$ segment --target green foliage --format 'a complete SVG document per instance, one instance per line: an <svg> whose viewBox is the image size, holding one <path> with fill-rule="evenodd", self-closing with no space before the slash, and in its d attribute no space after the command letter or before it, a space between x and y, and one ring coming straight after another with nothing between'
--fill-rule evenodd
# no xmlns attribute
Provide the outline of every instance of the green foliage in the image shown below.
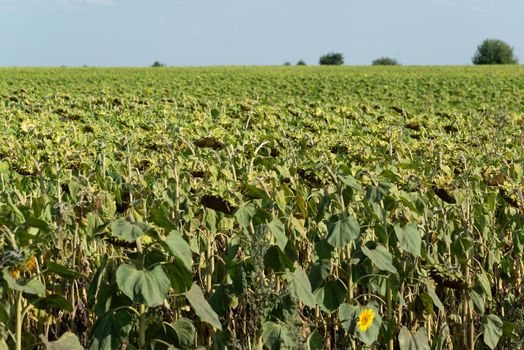
<svg viewBox="0 0 524 350"><path fill-rule="evenodd" d="M296 65L299 66L305 66L306 64L306 62L304 60L300 59L297 63Z"/></svg>
<svg viewBox="0 0 524 350"><path fill-rule="evenodd" d="M519 59L514 55L513 48L503 41L498 39L486 39L478 46L474 56L472 59L473 64L479 65L494 64L517 64Z"/></svg>
<svg viewBox="0 0 524 350"><path fill-rule="evenodd" d="M360 233L360 227L358 221L353 217L348 216L345 214L336 214L329 220L328 229L328 233L327 242L333 246L339 248L346 246L350 241L357 239Z"/></svg>
<svg viewBox="0 0 524 350"><path fill-rule="evenodd" d="M420 328L415 332L409 331L406 327L402 327L400 331L398 336L399 346L401 350L430 350L430 346L428 341L427 332L425 328Z"/></svg>
<svg viewBox="0 0 524 350"><path fill-rule="evenodd" d="M157 306L163 303L170 285L170 281L163 269L161 265L156 265L152 270L138 269L134 264L124 264L119 266L116 272L116 278L119 289L133 301L150 306Z"/></svg>
<svg viewBox="0 0 524 350"><path fill-rule="evenodd" d="M385 348L392 342L394 347L440 349L474 347L521 349L523 342L522 254L524 250L522 126L524 122L524 86L520 83L524 68L519 66L433 67L375 69L371 67L284 69L267 67L251 68L118 69L1 69L2 113L0 124L0 348L61 347L99 349L168 349L168 344L179 349L210 348ZM362 315L372 310L374 317L363 327ZM50 340L34 337L46 330ZM76 333L54 339L68 329Z"/></svg>
<svg viewBox="0 0 524 350"><path fill-rule="evenodd" d="M374 60L372 63L373 66L381 66L386 65L388 66L395 65L393 66L400 65L398 61L396 59L388 57L381 57L379 58Z"/></svg>
<svg viewBox="0 0 524 350"><path fill-rule="evenodd" d="M197 284L193 284L192 288L187 292L185 294L186 297L195 311L196 315L200 317L203 321L208 323L214 327L218 329L222 329L221 324L215 311L214 311L206 300L201 289Z"/></svg>
<svg viewBox="0 0 524 350"><path fill-rule="evenodd" d="M166 64L162 63L158 61L156 61L150 66L153 67L166 67Z"/></svg>
<svg viewBox="0 0 524 350"><path fill-rule="evenodd" d="M330 52L320 57L319 62L320 65L343 65L344 63L344 57L342 53L338 53Z"/></svg>
<svg viewBox="0 0 524 350"><path fill-rule="evenodd" d="M70 332L65 332L58 340L49 342L43 335L40 335L40 338L44 344L46 350L80 350L85 349L81 345L76 335Z"/></svg>
<svg viewBox="0 0 524 350"><path fill-rule="evenodd" d="M500 318L495 315L487 315L482 318L482 320L484 333L483 336L484 343L491 349L494 349L497 345L503 333L503 322Z"/></svg>

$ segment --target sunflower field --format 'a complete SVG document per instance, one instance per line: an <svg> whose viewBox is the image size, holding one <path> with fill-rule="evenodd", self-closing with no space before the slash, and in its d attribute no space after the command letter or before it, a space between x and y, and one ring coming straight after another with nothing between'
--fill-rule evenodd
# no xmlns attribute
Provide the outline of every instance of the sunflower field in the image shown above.
<svg viewBox="0 0 524 350"><path fill-rule="evenodd" d="M0 68L0 350L19 349L402 349L520 349L524 347L524 66L489 67L247 67L187 68Z"/></svg>

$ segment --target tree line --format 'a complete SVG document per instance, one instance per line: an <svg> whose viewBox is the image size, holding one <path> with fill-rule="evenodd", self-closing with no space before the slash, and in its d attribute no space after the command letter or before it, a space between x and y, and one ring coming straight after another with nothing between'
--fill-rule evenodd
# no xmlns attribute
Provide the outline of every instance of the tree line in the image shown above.
<svg viewBox="0 0 524 350"><path fill-rule="evenodd" d="M499 64L518 64L518 59L514 53L514 48L505 42L499 39L485 39L482 43L478 45L471 62L476 65ZM319 60L319 65L333 65L337 66L344 65L344 55L341 53L329 52L329 53L322 55ZM391 66L400 65L399 61L394 58L384 56L373 60L371 64L375 66ZM155 67L166 67L166 64L156 61L150 66ZM295 64L298 66L302 66L307 65L305 61L301 59ZM284 66L291 66L291 62L285 62Z"/></svg>
<svg viewBox="0 0 524 350"><path fill-rule="evenodd" d="M518 64L518 59L514 53L514 49L510 45L503 41L498 39L486 39L480 44L478 46L471 62L476 65L497 64ZM344 65L344 57L342 53L330 52L320 57L319 61L319 65ZM381 57L374 60L371 64L377 66L383 66L400 65L397 59L389 57ZM305 61L301 60L296 65L305 65ZM291 65L288 61L284 65Z"/></svg>

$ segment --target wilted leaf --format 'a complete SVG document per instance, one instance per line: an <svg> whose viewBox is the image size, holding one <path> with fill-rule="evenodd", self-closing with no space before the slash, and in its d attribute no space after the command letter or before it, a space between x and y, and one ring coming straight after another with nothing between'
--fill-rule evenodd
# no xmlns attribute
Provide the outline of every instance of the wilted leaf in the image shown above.
<svg viewBox="0 0 524 350"><path fill-rule="evenodd" d="M415 256L420 257L421 243L422 240L416 224L410 223L404 226L397 224L394 226L394 230L399 241L401 247Z"/></svg>
<svg viewBox="0 0 524 350"><path fill-rule="evenodd" d="M495 315L486 315L482 318L483 330L483 338L484 342L490 349L494 349L497 345L503 333L503 322L500 318Z"/></svg>
<svg viewBox="0 0 524 350"><path fill-rule="evenodd" d="M397 269L393 266L392 261L393 259L391 254L385 247L381 245L377 245L374 249L370 249L365 246L361 247L362 251L372 262L375 266L382 270L388 271L395 274L398 274Z"/></svg>
<svg viewBox="0 0 524 350"><path fill-rule="evenodd" d="M203 321L220 330L222 329L218 316L209 304L205 298L201 289L195 282L191 289L184 294L188 300L193 308L197 316Z"/></svg>

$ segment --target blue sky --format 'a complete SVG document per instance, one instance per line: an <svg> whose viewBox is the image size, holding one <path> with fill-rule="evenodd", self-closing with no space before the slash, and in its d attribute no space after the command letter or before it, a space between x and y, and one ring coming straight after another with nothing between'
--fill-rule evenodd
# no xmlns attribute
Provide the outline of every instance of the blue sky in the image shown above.
<svg viewBox="0 0 524 350"><path fill-rule="evenodd" d="M383 56L395 57L404 65L429 65L470 64L476 47L484 38L499 38L513 46L520 62L524 62L524 0L518 0L232 0L0 0L0 66L148 66L157 60L172 66L241 65L278 65L288 61L295 63L301 58L309 64L317 64L320 56L330 51L343 52L347 65L369 65L373 59Z"/></svg>

